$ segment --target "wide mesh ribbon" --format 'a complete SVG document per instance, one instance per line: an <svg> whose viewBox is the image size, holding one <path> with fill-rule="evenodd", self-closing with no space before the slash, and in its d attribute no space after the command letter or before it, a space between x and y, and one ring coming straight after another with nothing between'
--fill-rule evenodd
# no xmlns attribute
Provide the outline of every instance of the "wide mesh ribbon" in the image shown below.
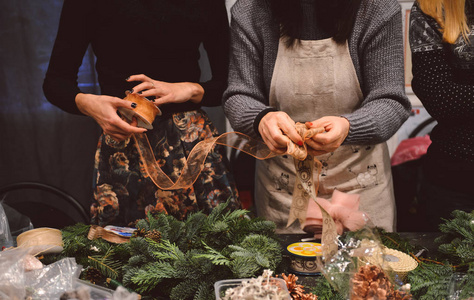
<svg viewBox="0 0 474 300"><path fill-rule="evenodd" d="M287 151L283 154L272 152L264 143L239 132L229 132L213 138L203 140L192 149L178 178L174 181L165 174L157 162L147 137L144 133L132 135L143 164L144 169L156 186L163 190L172 190L186 188L192 186L205 166L205 159L215 144L219 144L237 149L260 160L263 160L285 154L293 157L297 176L289 215L288 226L298 219L302 228L305 221L309 198L315 201L319 184L319 176L321 169L321 163L307 152L306 141L316 134L324 132L324 128L314 128L308 129L305 124L296 123L295 128L304 141L302 147L290 141L287 146ZM338 250L335 242L337 234L336 227L330 215L320 206L324 222L322 235L323 253L325 257L330 256ZM317 181L312 180L315 164L317 169Z"/></svg>

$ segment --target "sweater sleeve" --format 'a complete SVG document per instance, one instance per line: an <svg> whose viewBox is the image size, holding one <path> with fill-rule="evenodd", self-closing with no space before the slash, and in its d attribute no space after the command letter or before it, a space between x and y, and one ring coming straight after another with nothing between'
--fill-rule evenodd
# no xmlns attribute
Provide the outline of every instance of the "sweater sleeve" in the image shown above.
<svg viewBox="0 0 474 300"><path fill-rule="evenodd" d="M204 36L203 46L207 52L212 75L212 79L206 82L200 83L205 92L201 104L203 106L218 106L222 105L222 95L227 85L228 67L229 43L229 25L225 3L224 1L211 0L212 6L210 16L210 21L208 25L208 30Z"/></svg>
<svg viewBox="0 0 474 300"><path fill-rule="evenodd" d="M442 37L437 24L434 19L424 14L416 4L412 7L411 20L410 42L412 51L413 78L412 83L413 90L431 116L441 123L445 123L454 124L458 126L465 124L470 127L474 118L474 104L473 106L474 85L472 79L474 79L474 69L468 68L468 60L463 66L455 67L452 63L454 54L447 52L451 49L451 45L443 44ZM470 53L474 56L472 49ZM464 43L461 39L459 43ZM462 49L460 45L457 49Z"/></svg>
<svg viewBox="0 0 474 300"><path fill-rule="evenodd" d="M350 123L350 130L344 144L375 144L388 140L400 127L408 117L411 110L411 105L405 93L404 80L403 33L400 5L395 1L372 1L370 5L361 7L354 28L353 36L357 37L358 41L350 40L351 44L356 44L357 54L360 70L361 87L364 97L360 107L352 113L343 115Z"/></svg>
<svg viewBox="0 0 474 300"><path fill-rule="evenodd" d="M265 10L261 7L253 7L257 5L249 5L249 1L238 1L232 8L231 29L231 42L230 61L228 87L224 94L224 110L233 129L255 138L259 136L254 129L254 122L257 117L263 110L270 109L268 105L268 96L263 75L264 69L264 59L263 55L264 35L258 31L269 26L265 21ZM259 18L254 16L259 14Z"/></svg>
<svg viewBox="0 0 474 300"><path fill-rule="evenodd" d="M83 58L89 44L89 40L87 32L88 20L89 20L87 11L89 6L89 1L75 0L65 0L62 9L57 36L55 41L50 59L49 66L43 84L43 89L45 96L49 102L67 112L75 114L81 114L75 103L75 98L77 94L81 92L77 83L78 71L82 63Z"/></svg>

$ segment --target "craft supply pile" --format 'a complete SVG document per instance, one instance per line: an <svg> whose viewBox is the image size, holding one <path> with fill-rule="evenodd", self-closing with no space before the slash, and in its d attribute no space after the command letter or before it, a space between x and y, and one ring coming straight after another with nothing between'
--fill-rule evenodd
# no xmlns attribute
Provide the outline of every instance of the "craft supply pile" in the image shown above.
<svg viewBox="0 0 474 300"><path fill-rule="evenodd" d="M247 210L229 211L223 203L209 215L196 213L181 221L164 214L149 214L147 218L139 220L129 228L109 226L103 227L78 224L63 229L39 228L27 231L19 235L14 246L6 248L0 253L0 299L224 299L286 299L290 300L339 299L472 299L474 290L474 213L455 211L452 218L441 225L442 235L438 238L440 257L426 257L421 246L412 244L395 233L389 233L377 228L365 227L356 231L347 231L332 241L338 245L334 253L326 253L321 241L295 241L284 245L275 231L275 223L250 217ZM6 230L0 232L6 237Z"/></svg>

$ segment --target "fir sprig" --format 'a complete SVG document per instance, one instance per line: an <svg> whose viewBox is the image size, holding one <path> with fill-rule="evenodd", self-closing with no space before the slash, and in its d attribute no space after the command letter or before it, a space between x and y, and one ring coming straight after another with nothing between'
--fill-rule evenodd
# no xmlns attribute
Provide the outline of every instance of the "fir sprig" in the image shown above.
<svg viewBox="0 0 474 300"><path fill-rule="evenodd" d="M123 267L123 281L124 285L142 293L152 295L166 295L173 299L213 299L212 287L215 281L225 279L256 276L265 268L275 269L281 260L281 248L279 242L273 238L275 225L271 222L247 218L245 210L230 211L226 209L227 204L221 204L213 210L209 216L199 212L191 215L181 223L172 217L162 214L154 216L150 215L146 218L137 222L136 227L145 230L158 230L162 237L161 241L157 242L147 238L133 237L128 244L130 252L130 259L127 265Z"/></svg>
<svg viewBox="0 0 474 300"><path fill-rule="evenodd" d="M439 252L443 253L445 258L455 265L460 264L467 266L463 269L467 271L469 264L474 264L474 210L470 213L457 210L452 212L453 219L443 221L445 222L439 226L440 229L443 233L443 235L437 238L435 242L442 243L439 247Z"/></svg>
<svg viewBox="0 0 474 300"><path fill-rule="evenodd" d="M121 268L123 264L121 261L114 259L114 247L110 244L109 247L105 254L98 255L88 256L89 260L89 265L97 269L105 276L112 279L118 279L121 273Z"/></svg>
<svg viewBox="0 0 474 300"><path fill-rule="evenodd" d="M421 300L440 300L445 299L448 295L448 290L450 279L453 273L452 267L448 264L422 263L423 264L408 274L408 280L411 285L411 292L416 299Z"/></svg>

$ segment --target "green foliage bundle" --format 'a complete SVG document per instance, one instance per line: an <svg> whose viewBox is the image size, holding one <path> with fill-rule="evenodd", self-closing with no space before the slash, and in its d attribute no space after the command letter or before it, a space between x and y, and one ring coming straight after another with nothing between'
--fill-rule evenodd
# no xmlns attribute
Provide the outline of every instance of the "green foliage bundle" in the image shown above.
<svg viewBox="0 0 474 300"><path fill-rule="evenodd" d="M324 276L319 276L321 277L317 278L315 284L311 287L309 289L310 292L318 297L318 300L345 300L343 296L334 289Z"/></svg>
<svg viewBox="0 0 474 300"><path fill-rule="evenodd" d="M452 283L453 273L458 273L465 274L463 288L461 293L459 299L468 299L470 295L474 295L474 210L470 213L462 211L456 210L452 212L452 219L444 221L439 228L443 234L434 241L441 244L438 251L442 254L437 260L422 261L419 267L408 274L408 279L411 284L412 293L416 299L423 300L442 300L449 296L450 285L454 284Z"/></svg>
<svg viewBox="0 0 474 300"><path fill-rule="evenodd" d="M228 211L227 204L222 204L214 209L208 217L202 213L191 214L185 221L179 221L172 217L164 214L150 215L136 223L137 232L143 233L131 238L127 244L113 244L101 239L91 240L87 238L90 225L78 224L63 229L64 250L60 255L44 257L43 263L53 262L64 257L75 257L77 262L84 267L83 278L97 283L106 285L107 278L141 294L144 299L159 299L163 296L167 299L214 299L214 282L224 279L257 277L264 269L281 270L285 262L282 258L282 250L275 232L275 223L256 218L250 219L245 210ZM438 251L443 255L437 258L420 259L418 268L408 274L407 281L411 286L412 299L425 300L442 300L448 297L453 274L458 273L465 274L463 290L460 299L467 299L474 291L474 212L453 211L451 220L447 220L439 227L443 234L435 241L441 244ZM421 247L411 244L409 240L401 238L398 233L389 233L379 228L375 228L374 233L386 247L394 249L410 254L416 253ZM343 298L322 275L305 288L323 300L337 300ZM357 232L348 232L340 237L342 243L357 235ZM98 282L97 274L103 277Z"/></svg>
<svg viewBox="0 0 474 300"><path fill-rule="evenodd" d="M217 206L209 216L199 212L191 215L184 221L179 221L173 217L164 214L148 215L146 219L139 220L136 225L137 232L159 232L160 239L151 239L146 235L132 237L129 242L122 244L113 244L101 239L90 241L87 237L90 226L79 224L63 229L64 250L61 255L49 259L54 261L67 256L75 257L77 262L85 267L85 272L90 268L98 269L104 277L119 281L126 287L137 292L145 298L153 298L166 297L172 299L215 299L213 286L216 281L224 279L254 277L260 275L264 269L275 270L282 260L282 249L275 233L275 223L258 219L249 219L246 210L229 211L227 203Z"/></svg>

